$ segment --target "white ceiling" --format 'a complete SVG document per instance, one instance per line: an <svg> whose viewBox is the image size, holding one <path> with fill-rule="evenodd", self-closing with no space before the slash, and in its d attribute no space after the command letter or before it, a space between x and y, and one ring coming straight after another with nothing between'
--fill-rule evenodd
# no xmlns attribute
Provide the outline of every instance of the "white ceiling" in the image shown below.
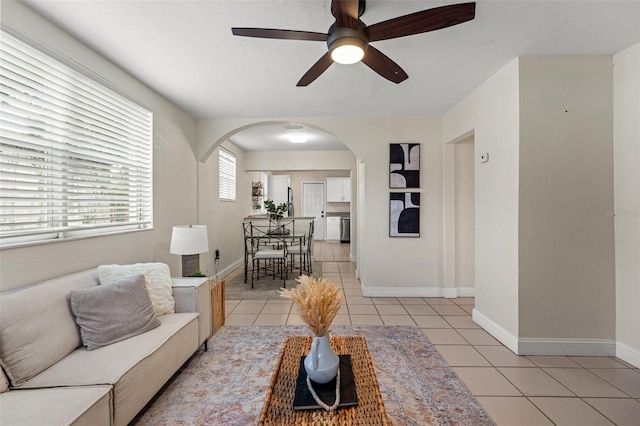
<svg viewBox="0 0 640 426"><path fill-rule="evenodd" d="M261 27L326 32L333 22L329 0L275 0L245 1L199 0L81 1L27 0L26 3L165 96L196 118L274 118L290 120L301 117L328 116L368 116L439 115L444 113L515 57L526 55L604 55L616 53L640 41L640 1L593 0L583 1L478 1L475 20L439 31L372 43L407 71L409 79L398 85L387 81L361 63L350 65L334 64L309 87L296 87L297 80L327 51L325 42L262 39L232 36L230 27ZM367 25L428 8L465 1L368 1L366 12L361 18ZM234 142L256 150L256 139L239 135ZM263 129L262 138L275 144L282 134L270 138L273 129Z"/></svg>
<svg viewBox="0 0 640 426"><path fill-rule="evenodd" d="M297 151L301 150L310 151L341 150L348 150L348 148L338 139L333 135L322 130L293 122L288 122L279 124L263 124L245 129L233 135L230 139L237 145L246 151L261 151L265 150L274 151ZM303 145L290 143L288 136L292 134L304 134L308 140Z"/></svg>

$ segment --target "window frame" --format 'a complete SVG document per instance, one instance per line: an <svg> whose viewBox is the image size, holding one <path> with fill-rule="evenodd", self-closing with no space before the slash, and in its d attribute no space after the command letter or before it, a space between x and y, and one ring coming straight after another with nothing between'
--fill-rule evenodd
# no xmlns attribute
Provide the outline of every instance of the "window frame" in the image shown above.
<svg viewBox="0 0 640 426"><path fill-rule="evenodd" d="M0 122L0 243L0 249L52 243L153 229L153 111L121 92L111 84L46 46L2 28L3 69L0 75L0 107L4 109ZM66 101L64 112L58 103L62 98Z"/></svg>
<svg viewBox="0 0 640 426"><path fill-rule="evenodd" d="M237 201L237 157L235 153L223 147L219 147L218 159L219 171L218 175L219 191L219 201L229 202L233 202ZM229 167L225 167L225 163L228 163Z"/></svg>

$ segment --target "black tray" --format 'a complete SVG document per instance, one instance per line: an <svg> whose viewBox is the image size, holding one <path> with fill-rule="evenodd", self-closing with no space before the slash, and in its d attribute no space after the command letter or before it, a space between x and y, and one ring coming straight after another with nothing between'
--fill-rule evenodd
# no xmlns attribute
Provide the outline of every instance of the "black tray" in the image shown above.
<svg viewBox="0 0 640 426"><path fill-rule="evenodd" d="M350 355L339 355L340 361L340 392L341 396L338 408L358 405L356 389L353 374ZM304 362L305 356L301 356L299 374L296 383L296 388L293 406L295 411L321 409L322 407L316 403L308 388L306 381L307 375L304 366ZM335 398L336 379L324 384L318 384L311 381L313 388L320 399L326 404L330 406L334 404Z"/></svg>

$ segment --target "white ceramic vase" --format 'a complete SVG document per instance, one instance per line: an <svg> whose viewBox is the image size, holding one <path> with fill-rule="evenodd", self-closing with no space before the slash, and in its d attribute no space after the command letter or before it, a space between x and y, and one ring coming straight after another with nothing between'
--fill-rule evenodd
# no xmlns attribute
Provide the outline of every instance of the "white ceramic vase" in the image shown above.
<svg viewBox="0 0 640 426"><path fill-rule="evenodd" d="M322 384L330 382L337 374L340 362L339 357L335 354L330 345L329 333L321 337L315 336L309 354L305 357L304 364L305 369L308 376L311 380L317 383Z"/></svg>

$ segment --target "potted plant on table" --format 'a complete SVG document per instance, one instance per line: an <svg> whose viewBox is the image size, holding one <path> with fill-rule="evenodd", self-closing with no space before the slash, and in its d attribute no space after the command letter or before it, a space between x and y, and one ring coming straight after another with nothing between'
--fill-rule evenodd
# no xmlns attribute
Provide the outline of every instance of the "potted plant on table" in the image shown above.
<svg viewBox="0 0 640 426"><path fill-rule="evenodd" d="M281 228L281 222L285 212L287 212L287 204L283 203L276 205L273 200L265 200L264 204L265 208L268 213L269 218L271 222L276 222L277 226L276 231Z"/></svg>

